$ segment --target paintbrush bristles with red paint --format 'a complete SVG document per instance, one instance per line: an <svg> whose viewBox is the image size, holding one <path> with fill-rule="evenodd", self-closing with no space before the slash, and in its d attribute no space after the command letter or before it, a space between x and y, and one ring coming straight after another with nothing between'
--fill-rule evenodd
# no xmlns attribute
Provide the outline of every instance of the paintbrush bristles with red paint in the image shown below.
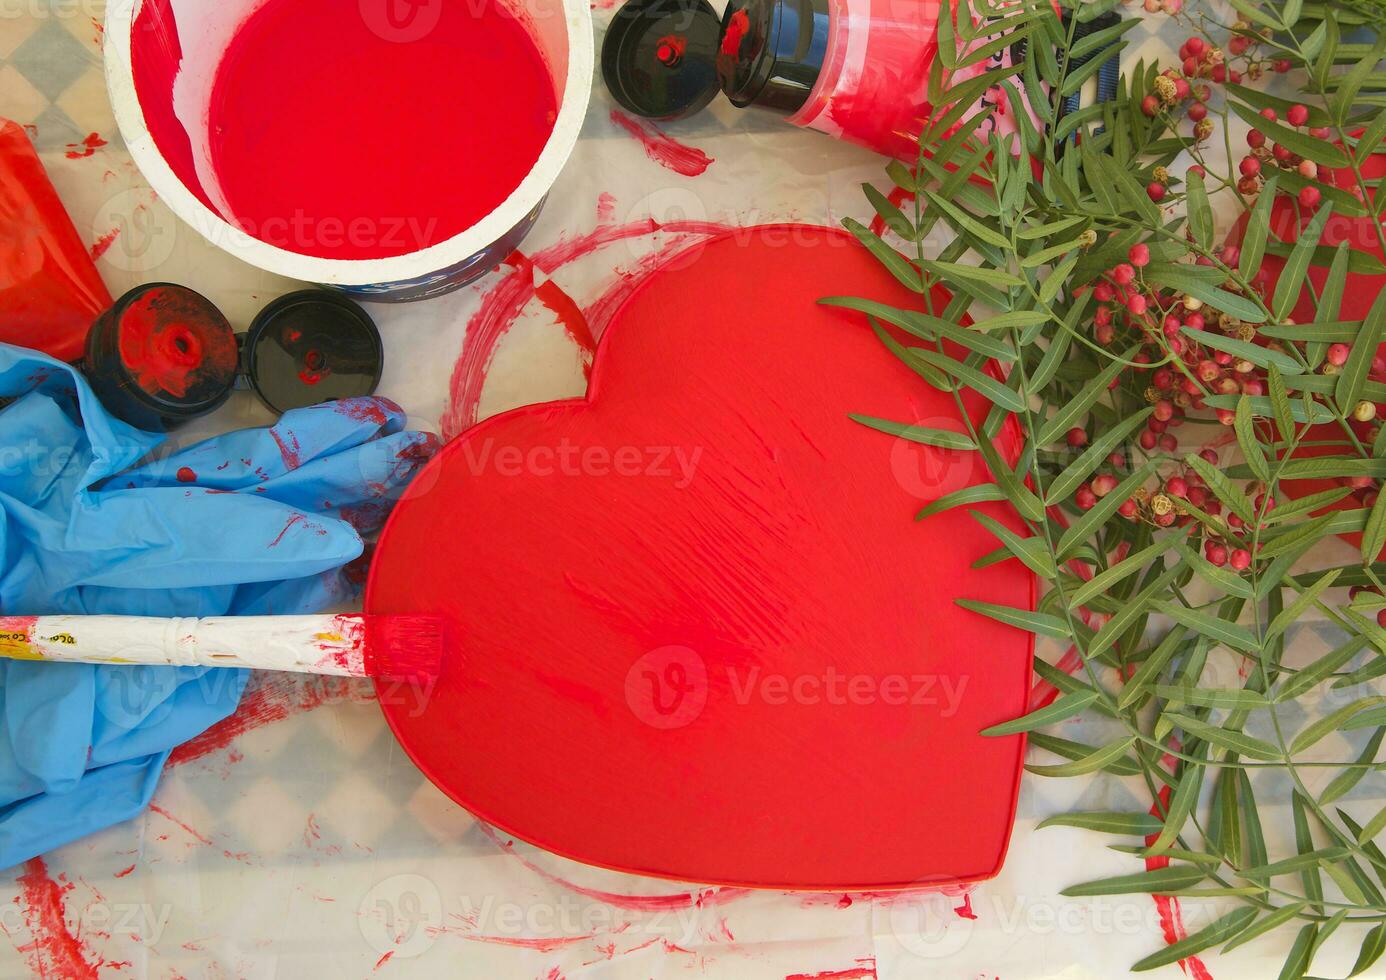
<svg viewBox="0 0 1386 980"><path fill-rule="evenodd" d="M357 677L427 680L438 675L444 638L442 620L428 616L342 614L335 615L193 618L168 618L111 616L78 616L0 617L0 656L17 659L116 664L239 667Z"/></svg>

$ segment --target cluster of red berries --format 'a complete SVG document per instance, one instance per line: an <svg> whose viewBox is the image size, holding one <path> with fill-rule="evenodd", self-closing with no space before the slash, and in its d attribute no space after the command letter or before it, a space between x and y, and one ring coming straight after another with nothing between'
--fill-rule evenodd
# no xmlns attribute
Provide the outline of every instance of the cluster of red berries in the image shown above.
<svg viewBox="0 0 1386 980"><path fill-rule="evenodd" d="M1293 170L1306 180L1316 181L1320 175L1318 166L1314 161L1304 159L1277 142L1267 146L1267 135L1259 129L1252 129L1247 134L1248 153L1240 160L1238 168L1240 175L1238 187L1243 194L1255 194L1259 189L1269 165L1284 170ZM1302 187L1298 194L1300 208L1311 210L1317 207L1323 197L1319 188L1311 184ZM1310 116L1308 107L1297 103L1287 110L1285 122L1298 129L1307 126ZM1314 127L1307 130L1309 135L1315 139L1326 140L1332 136L1328 128ZM1261 116L1271 122L1279 121L1275 109L1267 108L1261 111Z"/></svg>

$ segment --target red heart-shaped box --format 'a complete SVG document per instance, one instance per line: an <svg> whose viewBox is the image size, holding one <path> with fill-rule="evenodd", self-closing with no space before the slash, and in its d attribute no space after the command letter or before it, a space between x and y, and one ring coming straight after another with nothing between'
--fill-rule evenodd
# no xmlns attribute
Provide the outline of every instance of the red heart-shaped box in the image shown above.
<svg viewBox="0 0 1386 980"><path fill-rule="evenodd" d="M823 295L849 295L915 308L921 298L900 285L849 234L814 226L774 225L734 231L679 252L636 290L602 337L586 398L531 406L488 419L449 443L418 478L386 527L372 569L366 605L371 613L442 613L452 624L441 676L424 705L380 687L383 710L409 756L452 799L504 831L570 858L617 870L700 882L778 888L872 890L983 879L999 871L1011 828L1024 748L1022 737L983 738L979 730L1025 713L1033 652L1031 635L957 607L960 596L1033 609L1034 578L1015 561L971 567L999 545L963 508L913 522L921 503L988 477L978 453L932 449L867 428L848 413L963 431L953 397L932 388L884 348L861 315L817 303ZM976 508L1018 529L1005 507L991 502ZM997 440L1013 458L1018 433L1012 423ZM988 406L969 394L969 412L979 421Z"/></svg>

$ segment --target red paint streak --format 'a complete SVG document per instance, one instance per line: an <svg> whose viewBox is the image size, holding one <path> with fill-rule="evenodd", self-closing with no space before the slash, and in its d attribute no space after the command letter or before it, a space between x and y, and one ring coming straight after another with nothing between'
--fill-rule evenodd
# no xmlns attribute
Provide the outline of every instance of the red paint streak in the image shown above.
<svg viewBox="0 0 1386 980"><path fill-rule="evenodd" d="M188 483L196 482L197 476L196 472L189 467L184 466L179 469L176 474L176 478L179 482Z"/></svg>
<svg viewBox="0 0 1386 980"><path fill-rule="evenodd" d="M277 446L286 469L291 471L300 467L302 463L301 455L302 451L297 438L292 432L286 432L281 436L278 426L270 428L269 433Z"/></svg>
<svg viewBox="0 0 1386 980"><path fill-rule="evenodd" d="M174 750L169 759L169 766L177 766L227 748L244 733L284 719L293 714L350 698L352 685L344 678L312 678L302 679L285 675L265 675L267 679L245 693L235 713Z"/></svg>
<svg viewBox="0 0 1386 980"><path fill-rule="evenodd" d="M148 809L162 816L182 829L201 843L208 846L212 845L212 840L203 835L183 821L175 817L158 805L151 803Z"/></svg>
<svg viewBox="0 0 1386 980"><path fill-rule="evenodd" d="M25 956L31 969L38 977L52 977L64 980L97 980L101 959L97 958L94 963L86 958L90 950L69 928L66 921L65 895L75 887L69 882L60 883L51 877L42 858L34 858L24 863L24 873L16 878L21 890L18 898L26 925L33 937L31 942L16 949Z"/></svg>
<svg viewBox="0 0 1386 980"><path fill-rule="evenodd" d="M576 893L622 909L645 912L676 910L693 907L701 908L719 906L743 898L751 892L745 888L707 888L695 894L691 892L643 896L608 892L585 887L552 874L515 851L513 841L502 840L493 827L479 820L477 825L488 838L505 852L518 860L526 868L545 880Z"/></svg>
<svg viewBox="0 0 1386 980"><path fill-rule="evenodd" d="M887 196L888 200L897 207L903 205L905 201L911 198L912 194L903 188L894 186ZM884 235L886 228L885 218L878 214L872 220L869 227L872 232L878 236Z"/></svg>
<svg viewBox="0 0 1386 980"><path fill-rule="evenodd" d="M235 33L215 74L206 121L179 119L173 104L173 84L183 59L173 2L150 0L141 6L132 35L136 90L152 135L177 176L207 204L210 197L197 176L190 145L208 140L213 167L229 208L228 219L262 241L303 254L342 259L370 259L403 254L442 242L469 228L508 197L530 171L552 131L558 105L556 84L525 20L503 4L483 4L474 9L451 3L418 5L402 19L391 4L367 5L360 16L342 17L340 0L272 0L255 10ZM359 120L372 120L389 131L389 139L359 140ZM287 86L281 82L285 65L313 65Z"/></svg>
<svg viewBox="0 0 1386 980"><path fill-rule="evenodd" d="M229 324L217 309L197 293L181 287L150 287L134 298L125 309L117 326L117 344L121 360L140 387L148 393L184 398L190 391L220 389L234 378L238 361L236 340Z"/></svg>
<svg viewBox="0 0 1386 980"><path fill-rule="evenodd" d="M471 941L504 946L530 949L542 952L547 952L598 938L596 933L567 937L538 938L478 935L454 927L427 927L428 933L435 936L444 935L451 935Z"/></svg>
<svg viewBox="0 0 1386 980"><path fill-rule="evenodd" d="M116 227L99 238L92 246L90 250L90 255L93 261L98 260L104 256L114 244L120 233L120 229Z"/></svg>
<svg viewBox="0 0 1386 980"><path fill-rule="evenodd" d="M135 870L136 865L133 864L113 874L115 878L122 878L127 876Z"/></svg>
<svg viewBox="0 0 1386 980"><path fill-rule="evenodd" d="M395 950L389 950L376 961L373 970L379 970L394 954Z"/></svg>
<svg viewBox="0 0 1386 980"><path fill-rule="evenodd" d="M603 192L598 196L597 207L597 218L598 222L608 222L613 218L616 204L616 198L611 194L607 192Z"/></svg>
<svg viewBox="0 0 1386 980"><path fill-rule="evenodd" d="M29 644L38 617L28 616L0 616L0 634L8 640L24 644Z"/></svg>
<svg viewBox="0 0 1386 980"><path fill-rule="evenodd" d="M554 280L548 279L535 288L535 297L554 314L558 322L577 345L582 353L582 360L585 375L589 374L597 343L582 311L569 295L562 290Z"/></svg>
<svg viewBox="0 0 1386 980"><path fill-rule="evenodd" d="M838 971L830 971L808 974L797 974L787 975L785 980L861 980L861 978L877 978L877 972L874 958L858 961L865 965Z"/></svg>
<svg viewBox="0 0 1386 980"><path fill-rule="evenodd" d="M610 113L610 120L640 142L649 158L667 169L688 177L702 175L715 160L700 149L680 143L650 123L641 122L613 108Z"/></svg>
<svg viewBox="0 0 1386 980"><path fill-rule="evenodd" d="M1167 945L1172 945L1186 938L1187 933L1182 920L1182 909L1177 897L1156 894L1151 896L1157 908L1163 935ZM1190 957L1179 961L1180 969L1197 980L1214 980L1199 957ZM1170 786L1163 786L1159 792L1159 802L1150 809L1152 815L1162 818L1168 807L1171 794ZM1145 859L1147 871L1167 868L1170 862L1168 857L1158 856ZM1159 835L1155 834L1146 838L1147 847L1153 845ZM1164 760L1166 765L1173 765L1173 757L1167 755Z"/></svg>
<svg viewBox="0 0 1386 980"><path fill-rule="evenodd" d="M275 547L281 543L285 536L292 527L299 523L308 523L305 514L297 513L289 517L284 527L269 545L270 548Z"/></svg>
<svg viewBox="0 0 1386 980"><path fill-rule="evenodd" d="M93 156L96 150L107 145L107 142L96 133L92 132L80 142L67 145L66 158L71 159L79 159Z"/></svg>
<svg viewBox="0 0 1386 980"><path fill-rule="evenodd" d="M720 53L725 57L734 58L738 55L742 42L749 29L749 17L746 10L742 9L736 11L729 20L722 38Z"/></svg>
<svg viewBox="0 0 1386 980"><path fill-rule="evenodd" d="M528 258L515 252L506 261L513 269L490 289L468 323L463 346L451 376L448 408L440 422L443 438L448 441L476 422L484 382L500 342L535 295L534 270L549 274L612 243L664 232L676 237L640 261L640 267L649 269L686 244L690 236L707 236L729 231L731 226L712 222L688 221L661 223L649 218L625 224L601 224L586 234L570 239L563 239ZM591 336L598 340L611 314L637 282L636 274L620 275L611 294L585 309L584 318Z"/></svg>
<svg viewBox="0 0 1386 980"><path fill-rule="evenodd" d="M973 910L971 900L971 893L963 895L962 904L954 909L956 915L961 918L974 921L978 918Z"/></svg>
<svg viewBox="0 0 1386 980"><path fill-rule="evenodd" d="M336 412L356 421L384 426L389 422L388 413L402 413L402 409L391 400L380 396L343 398L333 403Z"/></svg>

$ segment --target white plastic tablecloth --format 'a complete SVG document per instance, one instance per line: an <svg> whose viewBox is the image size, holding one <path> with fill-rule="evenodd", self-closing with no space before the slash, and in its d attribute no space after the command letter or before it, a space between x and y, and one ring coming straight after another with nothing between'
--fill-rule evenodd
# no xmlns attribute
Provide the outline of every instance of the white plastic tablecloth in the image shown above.
<svg viewBox="0 0 1386 980"><path fill-rule="evenodd" d="M1163 914L1146 895L1069 900L1058 893L1073 882L1141 870L1138 859L1109 850L1098 836L1062 829L1034 831L1043 816L1070 809L1148 809L1137 787L1112 780L1025 781L1009 857L1002 875L963 894L805 895L686 886L586 868L493 833L431 786L396 746L366 686L261 676L236 719L176 758L146 815L0 875L0 977L237 978L368 976L633 980L638 978L1040 980L1099 980L1124 974L1129 963L1161 946L1166 929L1198 929L1215 913L1196 902ZM183 283L205 293L242 329L261 306L295 286L228 258L175 219L150 191L124 151L107 103L100 65L101 3L96 0L0 0L0 114L31 126L50 174L81 233L102 253L98 264L113 294L153 279ZM845 216L870 217L859 183L886 184L879 158L725 102L668 132L714 158L704 174L687 178L661 166L609 118L612 104L598 82L582 139L523 250L531 253L611 223L704 219L742 224L785 220L835 224ZM407 307L372 307L385 337L387 365L380 390L406 407L414 427L438 430L468 323L501 274L452 295ZM481 417L516 405L582 393L584 382L578 350L549 310L535 301L502 339L481 397ZM581 307L597 300L667 235L622 240L550 272ZM1287 938L1204 961L1217 980L1275 975ZM177 442L270 419L249 394L241 394L213 418L177 435ZM1322 975L1343 975L1356 950L1346 929L1315 967ZM1297 659L1321 653L1327 641L1306 625L1291 643ZM1366 784L1346 805L1371 815L1381 791ZM1262 813L1272 838L1286 834L1288 815L1269 807ZM390 120L366 120L364 138L388 138ZM1169 53L1169 44L1147 32L1142 53ZM81 141L92 132L107 142L89 154ZM1341 759L1359 744L1342 741L1333 748ZM901 534L920 532L901 514ZM334 151L349 166L349 146ZM598 9L598 32L611 10Z"/></svg>

